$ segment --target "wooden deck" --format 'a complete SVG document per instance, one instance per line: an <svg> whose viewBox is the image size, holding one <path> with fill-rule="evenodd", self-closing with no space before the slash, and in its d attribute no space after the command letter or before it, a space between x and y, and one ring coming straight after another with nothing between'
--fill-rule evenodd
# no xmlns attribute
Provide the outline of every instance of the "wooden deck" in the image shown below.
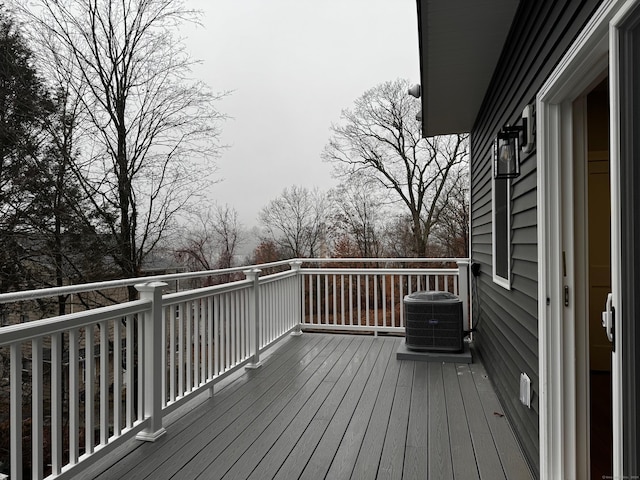
<svg viewBox="0 0 640 480"><path fill-rule="evenodd" d="M266 357L260 370L248 370L218 387L213 398L205 398L189 408L186 414L173 414L167 421L167 433L155 443L133 441L112 458L121 458L117 463L97 465L87 478L112 479L283 479L347 479L401 478L408 479L530 479L531 475L482 365L428 363L396 360L396 353L402 338L304 333L301 337L289 337Z"/></svg>

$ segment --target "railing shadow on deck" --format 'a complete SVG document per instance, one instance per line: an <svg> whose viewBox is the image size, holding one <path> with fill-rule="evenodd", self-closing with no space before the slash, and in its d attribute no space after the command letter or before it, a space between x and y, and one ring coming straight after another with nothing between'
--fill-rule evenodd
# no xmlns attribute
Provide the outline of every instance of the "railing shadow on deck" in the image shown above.
<svg viewBox="0 0 640 480"><path fill-rule="evenodd" d="M438 290L454 292L463 300L466 330L469 310L468 259L300 259L246 267L131 279L4 294L0 295L1 304L135 285L141 299L0 328L0 366L8 371L9 382L0 384L0 428L6 430L0 436L8 439L9 458L0 458L0 472L10 464L10 478L71 478L132 438L153 442L164 433L163 417L197 395L208 391L212 396L214 385L241 368L259 368L261 353L287 335L307 330L342 331L375 334L404 334L403 296L419 290ZM209 279L223 275L230 282L162 294L170 283L187 285L195 279Z"/></svg>

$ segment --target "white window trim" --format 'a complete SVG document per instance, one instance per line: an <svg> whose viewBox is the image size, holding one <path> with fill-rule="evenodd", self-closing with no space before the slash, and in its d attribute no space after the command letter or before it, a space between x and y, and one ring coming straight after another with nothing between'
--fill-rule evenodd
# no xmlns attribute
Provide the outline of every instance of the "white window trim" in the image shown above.
<svg viewBox="0 0 640 480"><path fill-rule="evenodd" d="M506 229L508 233L507 249L506 253L507 259L507 276L506 278L499 275L496 271L497 244L496 235L496 179L492 176L492 274L493 282L508 290L511 290L511 253L512 249L511 244L511 192L512 188L510 179L500 180L507 183L507 225Z"/></svg>

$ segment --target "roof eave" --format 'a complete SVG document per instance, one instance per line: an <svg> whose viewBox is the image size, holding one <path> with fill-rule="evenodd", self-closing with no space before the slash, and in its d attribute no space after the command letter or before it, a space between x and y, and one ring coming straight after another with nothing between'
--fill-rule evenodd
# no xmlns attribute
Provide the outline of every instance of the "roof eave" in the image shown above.
<svg viewBox="0 0 640 480"><path fill-rule="evenodd" d="M518 6L518 0L426 0L417 0L422 98L423 136L468 132L472 128L501 54Z"/></svg>

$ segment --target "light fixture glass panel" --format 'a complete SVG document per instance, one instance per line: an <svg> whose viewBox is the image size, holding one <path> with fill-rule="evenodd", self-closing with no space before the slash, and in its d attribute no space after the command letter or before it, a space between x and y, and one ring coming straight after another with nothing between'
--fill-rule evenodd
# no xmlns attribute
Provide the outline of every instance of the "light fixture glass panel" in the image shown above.
<svg viewBox="0 0 640 480"><path fill-rule="evenodd" d="M519 131L503 131L499 132L494 144L494 177L498 179L513 178L519 176L520 172L520 160Z"/></svg>

